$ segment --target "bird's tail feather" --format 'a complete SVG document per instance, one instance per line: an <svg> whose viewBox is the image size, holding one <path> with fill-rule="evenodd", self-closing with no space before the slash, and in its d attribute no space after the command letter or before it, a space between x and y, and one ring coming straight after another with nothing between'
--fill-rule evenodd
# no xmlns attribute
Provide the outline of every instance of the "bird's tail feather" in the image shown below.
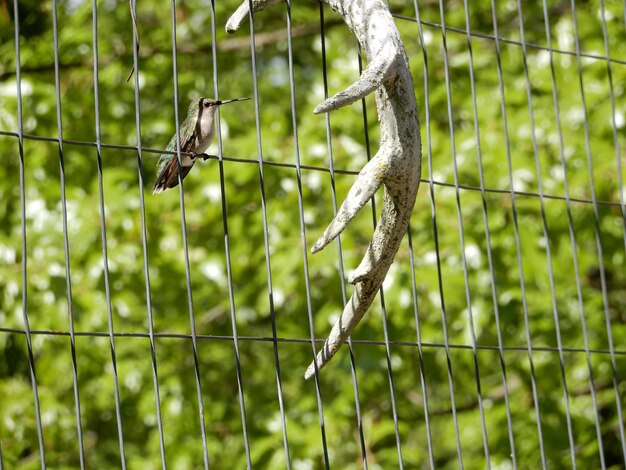
<svg viewBox="0 0 626 470"><path fill-rule="evenodd" d="M178 185L178 170L179 166L177 158L173 158L163 169L158 176L153 189L153 193L156 194L160 193L169 188L172 188ZM183 166L181 173L181 180L184 179L191 169L193 165L189 166Z"/></svg>

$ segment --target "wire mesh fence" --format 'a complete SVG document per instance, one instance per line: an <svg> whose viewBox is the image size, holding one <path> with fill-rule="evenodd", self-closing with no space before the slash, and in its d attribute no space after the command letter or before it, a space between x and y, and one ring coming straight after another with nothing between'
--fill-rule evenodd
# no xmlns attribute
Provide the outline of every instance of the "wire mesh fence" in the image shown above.
<svg viewBox="0 0 626 470"><path fill-rule="evenodd" d="M379 296L350 341L313 382L302 375L352 291L345 279L362 257L377 219L377 198L324 253L308 254L358 173L377 148L378 128L372 98L321 117L310 113L316 104L355 80L363 66L357 42L335 13L320 4L293 2L253 16L248 29L228 38L222 28L237 5L231 2L15 1L0 7L0 99L2 299L0 317L0 468L167 468L449 468L622 468L626 463L623 410L626 372L626 212L623 162L626 103L626 2L427 1L389 2L411 64L420 116L424 175L410 227ZM190 100L201 96L254 98L218 113L216 140L206 161L174 189L152 196L156 160Z"/></svg>

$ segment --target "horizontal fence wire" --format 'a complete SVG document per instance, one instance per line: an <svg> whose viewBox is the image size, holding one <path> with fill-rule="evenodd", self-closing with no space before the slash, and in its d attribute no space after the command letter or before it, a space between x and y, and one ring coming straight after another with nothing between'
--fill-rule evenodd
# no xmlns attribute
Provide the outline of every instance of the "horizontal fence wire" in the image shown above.
<svg viewBox="0 0 626 470"><path fill-rule="evenodd" d="M469 35L473 38L479 38L491 40L495 42L497 41L504 44L509 44L521 47L525 47L557 54L561 54L576 57L581 57L606 61L617 64L626 65L626 59L620 59L607 54L605 55L581 51L579 52L543 46L535 43L516 40L494 34L489 34L470 30ZM465 35L468 31L459 28L447 26L444 24L440 24L392 13L393 17L400 20L412 22L419 22L421 25L430 27L434 29L438 29L444 32L451 32Z"/></svg>
<svg viewBox="0 0 626 470"><path fill-rule="evenodd" d="M291 343L311 343L310 339L284 337L246 336L238 336L240 341ZM425 348L444 348L444 343L389 340L390 345L414 348L421 346ZM475 349L489 351L496 351L500 349L507 351L527 351L527 345L494 346L477 344ZM596 348L562 347L563 351L575 353L583 353L587 351L597 354L612 354L609 349ZM62 336L70 336L70 331L46 330L33 329L27 332L31 335ZM209 335L197 334L196 339L204 341L233 341L234 337L230 335ZM150 338L150 333L115 331L112 336L122 338ZM188 339L192 339L192 334L172 333L164 333L154 332L154 338ZM74 337L109 337L109 332L85 331L74 331ZM351 339L354 344L385 346L385 341L365 339ZM532 351L541 352L559 352L560 348L547 346L532 346ZM27 335L26 331L22 329L0 327L0 332ZM450 349L472 350L473 345L449 343ZM626 355L626 350L614 348L613 353L617 355ZM315 344L323 344L325 340L320 338L315 338Z"/></svg>
<svg viewBox="0 0 626 470"><path fill-rule="evenodd" d="M418 282L415 277L414 228L407 230L411 296L415 325L415 342L390 338L384 288L379 293L383 340L349 338L348 348L355 437L359 466L366 468L374 463L363 416L368 403L361 400L369 373L361 371L353 348L360 345L383 349L388 396L382 397L394 422L390 434L399 469L412 464L402 435L407 424L399 400L404 391L397 386L399 372L395 371L391 347L409 348L417 352L414 368L419 377L420 399L426 431L424 462L435 468L436 429L431 428L432 417L451 414L454 424L454 452L459 468L463 468L469 450L463 446L464 423L458 415L466 409L477 409L479 418L473 425L480 430L485 466L491 468L493 458L486 404L488 400L478 351L497 352L506 415L508 444L513 468L517 468L522 447L515 437L515 416L511 410L510 377L511 363L505 360L505 352L523 353L529 364L530 397L527 404L534 416L541 468L549 468L545 436L548 426L540 408L541 387L535 374L534 352L557 353L560 384L559 397L565 408L568 463L577 468L576 431L569 402L578 395L591 394L597 452L601 468L607 468L598 393L613 391L621 451L626 465L626 440L622 413L621 382L616 357L626 357L621 338L613 338L600 223L599 207L619 210L626 240L626 217L612 66L626 66L626 60L611 56L602 0L600 13L605 53L581 51L575 4L572 0L575 50L553 48L546 0L542 5L547 47L525 40L524 21L519 21L519 41L499 35L495 0L490 1L494 30L493 35L470 29L470 2L463 0L465 29L447 26L443 0L437 1L440 23L422 20L418 0L413 0L415 17L391 13L397 22L415 23L415 42L423 58L425 111L422 133L428 177L420 180L424 186L417 196L430 202L443 342L424 341L421 332ZM21 259L23 328L0 326L0 334L25 336L38 439L38 455L42 469L47 467L44 433L33 340L39 337L69 337L77 448L80 468L89 468L81 403L79 361L75 338L108 338L115 413L115 429L121 469L128 465L128 423L124 419L116 340L123 338L146 339L149 344L160 465L163 469L176 465L167 457L168 431L164 419L163 375L158 368L159 339L188 341L192 346L198 432L200 436L204 469L216 463L209 451L209 436L218 418L209 414L207 397L211 392L200 351L203 346L224 342L232 345L233 400L239 408L244 460L250 469L256 456L252 431L260 425L253 422L250 396L255 393L242 367L240 345L259 342L272 344L280 437L286 469L296 468L298 439L291 439L287 385L278 346L289 344L310 345L312 358L324 340L317 338L312 300L312 276L308 258L303 170L320 173L329 177L333 214L337 213L336 175L356 176L359 172L335 167L330 114L324 116L328 166L301 164L295 72L291 0L283 11L286 24L293 162L272 162L263 155L262 132L264 124L259 106L258 74L255 52L255 16L250 14L251 75L253 86L256 156L224 156L219 111L216 118L217 155L205 154L201 157L218 164L225 266L232 334L211 335L198 333L193 294L201 282L192 278L183 179L179 172L179 198L189 333L166 333L155 330L143 176L144 154L173 154L180 164L185 154L180 143L177 31L178 22L176 0L170 2L174 110L177 146L173 152L142 146L140 103L140 51L137 31L133 37L134 105L137 146L102 141L99 86L98 1L92 0L93 84L96 140L92 141L65 139L63 132L57 2L52 0L57 137L36 135L23 131L22 74L39 72L37 68L21 66L19 7L14 0L16 71L18 119L18 132L0 130L0 136L17 139L20 161ZM27 239L24 141L50 142L58 145L65 284L69 325L67 330L31 329L27 307ZM137 162L143 279L145 284L147 332L120 331L114 324L104 189L102 149L136 152ZM524 269L519 202L522 197L538 201L542 236L549 240L546 200L565 202L570 246L573 258L578 309L584 344L576 347L564 346L557 303L556 258L548 242L544 247L557 347L537 345L530 328L527 288L530 276ZM99 224L108 331L84 331L75 324L66 190L65 149L72 146L94 149L97 166ZM271 322L271 336L240 335L234 283L230 242L244 236L229 227L227 177L241 165L258 167L258 179L268 311L258 313ZM304 294L310 338L285 337L278 334L270 235L265 168L288 169L297 189L299 243L303 264ZM480 136L486 132L479 123L473 45L475 38L492 41L496 50L499 93L508 171L508 189L486 186ZM589 120L582 69L582 59L606 62L609 84L612 130L620 191L619 201L598 199L594 176ZM498 305L497 277L489 222L495 211L486 202L490 194L507 197L512 207L515 259L517 263L525 344L505 344ZM589 174L590 198L572 197L569 192L560 117L559 93L554 66L554 55L568 56L576 60ZM501 53L501 43L516 46L522 51L524 95L527 101L533 161L538 185L537 191L515 190ZM546 193L542 179L531 80L527 62L529 49L549 52L551 72L550 92L556 116L560 162L564 176L564 195ZM477 338L473 306L476 295L472 290L462 207L465 194L480 195L487 256L497 344L481 344ZM461 182L447 35L457 35L467 40L474 138L479 169L479 186ZM446 287L440 243L445 215L438 205L436 187L453 189L469 330L468 345L450 340ZM606 347L591 347L586 323L573 216L575 203L593 208L593 229L607 342ZM432 156L429 63L423 28L436 30L441 36L453 182L436 180ZM336 452L327 410L332 400L315 365L314 385L311 389L318 426L319 464L330 469ZM443 351L447 369L439 378L448 384L449 408L432 408L423 356L430 351ZM460 388L453 366L453 351L471 351L475 391ZM567 383L567 363L564 353L583 354L589 379L587 386L575 388ZM220 95L215 1L210 6L212 74L215 99ZM320 3L320 44L324 100L329 95L324 8ZM594 375L593 358L609 357L611 382L599 384ZM347 301L343 250L340 236L337 240L338 267L343 303ZM372 145L368 129L368 108L362 99L363 139L369 162ZM0 469L4 468L5 447L0 438ZM372 198L373 227L377 222L377 207ZM523 18L523 3L515 2L519 18ZM136 0L130 2L133 19L136 15ZM362 73L361 50L357 60Z"/></svg>
<svg viewBox="0 0 626 470"><path fill-rule="evenodd" d="M519 190L502 189L486 187L482 188L477 186L460 183L459 184L431 179L421 178L420 183L429 185L460 189L479 192L483 191L487 193L523 196L573 202L587 204L594 204L592 199L573 197ZM276 162L251 158L222 156L221 158L224 162L237 163L244 163L269 167L286 168L295 170L297 168L295 164L283 162ZM128 145L101 143L101 148L117 149L121 150L138 151L155 154L177 154L174 152L146 147L140 147ZM59 138L39 136L25 133L20 136L25 140L56 142L60 142ZM79 141L63 139L62 144L67 145L97 147L96 142ZM331 173L331 169L326 167L301 164L300 169L326 173ZM603 200L596 200L595 204L605 206L624 207L624 204L619 201ZM345 170L334 168L332 173L343 175L358 175L359 171ZM0 135L21 138L18 133L0 130ZM203 154L201 158L218 161L221 157L211 154ZM192 155L182 151L180 155Z"/></svg>
<svg viewBox="0 0 626 470"><path fill-rule="evenodd" d="M541 194L537 192L494 188L476 186L461 183L457 184L444 181L438 181L434 179L421 178L419 183L425 183L429 185L463 189L471 191L499 194L513 194L517 196L526 196L539 199L541 198L562 201L579 202L585 204L594 204L593 200L585 198L561 196L556 194ZM275 162L268 160L258 160L253 158L231 157L223 155L221 159L226 162L235 163L246 163L270 167L296 169L295 163ZM140 147L128 145L100 143L100 147L105 148L123 150L131 150L157 154L177 154L173 152L147 147ZM40 136L24 133L21 137L25 140L52 142L60 142L57 138ZM72 140L63 140L63 144L91 147L97 147L96 142L91 142ZM331 168L312 165L300 165L300 169L331 173ZM620 201L598 200L594 203L601 206L625 207ZM341 175L359 175L358 171L334 168L332 172ZM218 161L221 157L217 155L203 154L201 158ZM0 135L19 138L18 133L6 131L0 131ZM192 155L182 151L181 155Z"/></svg>

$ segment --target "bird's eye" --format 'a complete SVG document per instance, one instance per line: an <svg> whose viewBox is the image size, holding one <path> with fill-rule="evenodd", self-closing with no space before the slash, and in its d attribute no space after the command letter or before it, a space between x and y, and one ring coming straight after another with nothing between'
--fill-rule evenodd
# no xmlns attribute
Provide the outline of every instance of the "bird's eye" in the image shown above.
<svg viewBox="0 0 626 470"><path fill-rule="evenodd" d="M203 104L205 108L206 106L206 108L210 107L210 104L212 103L208 102L204 102Z"/></svg>

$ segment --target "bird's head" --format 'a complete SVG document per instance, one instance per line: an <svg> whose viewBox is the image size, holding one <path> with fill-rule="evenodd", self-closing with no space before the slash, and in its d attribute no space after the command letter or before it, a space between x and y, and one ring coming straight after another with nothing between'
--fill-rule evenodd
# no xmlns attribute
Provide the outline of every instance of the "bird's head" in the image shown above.
<svg viewBox="0 0 626 470"><path fill-rule="evenodd" d="M211 116L213 116L218 106L231 102L248 100L251 98L241 98L226 100L216 100L202 97L192 101L189 107L188 114L190 116L207 113Z"/></svg>

